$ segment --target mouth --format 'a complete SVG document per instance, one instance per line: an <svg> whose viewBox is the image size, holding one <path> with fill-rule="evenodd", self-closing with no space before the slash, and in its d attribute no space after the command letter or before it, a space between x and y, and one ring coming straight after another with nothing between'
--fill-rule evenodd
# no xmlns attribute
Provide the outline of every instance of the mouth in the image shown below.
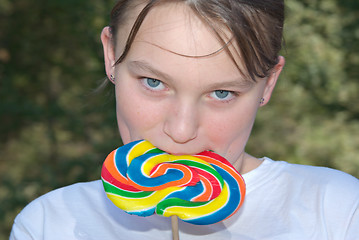
<svg viewBox="0 0 359 240"><path fill-rule="evenodd" d="M194 151L188 151L184 152L180 151L176 152L178 151L166 151L162 149L160 149L168 154L176 156L192 156L197 155L204 152L211 152L216 153L215 151L207 149L206 150Z"/></svg>
<svg viewBox="0 0 359 240"><path fill-rule="evenodd" d="M172 152L167 152L168 154L176 156L183 156L188 155L186 156L191 155L189 156L194 155L198 153L193 154L185 153L178 152L180 153Z"/></svg>
<svg viewBox="0 0 359 240"><path fill-rule="evenodd" d="M206 150L192 151L185 151L167 150L165 150L170 148L162 148L158 147L158 148L167 153L171 155L178 156L182 156L187 155L188 157L188 155L192 156L202 152Z"/></svg>
<svg viewBox="0 0 359 240"><path fill-rule="evenodd" d="M166 144L161 144L163 141L158 142L154 141L152 142L146 139L147 141L151 142L154 146L163 151L171 155L177 156L188 155L192 156L208 150L209 149L202 146L201 146L197 143L178 145L180 144L175 144L170 142L166 142Z"/></svg>

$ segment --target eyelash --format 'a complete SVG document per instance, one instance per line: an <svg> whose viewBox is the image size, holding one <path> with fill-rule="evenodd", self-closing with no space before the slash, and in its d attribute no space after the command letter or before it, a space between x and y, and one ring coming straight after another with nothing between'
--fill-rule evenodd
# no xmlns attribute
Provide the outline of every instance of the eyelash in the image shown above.
<svg viewBox="0 0 359 240"><path fill-rule="evenodd" d="M140 78L140 79L145 88L151 91L161 91L166 89L166 87L163 82L157 79L148 77L144 77ZM150 85L148 81L151 80L152 80L152 83L158 82L161 86L161 88L159 89L156 87L160 85L155 86L155 87Z"/></svg>
<svg viewBox="0 0 359 240"><path fill-rule="evenodd" d="M221 90L215 90L213 91L209 94L210 98L214 99L222 103L227 103L239 96L239 92L231 91L227 90L223 90L219 89ZM140 79L145 88L150 91L157 92L165 90L166 88L165 84L160 80L154 78L146 77L141 77ZM226 96L226 97L222 99L217 96L214 95L219 92L223 93L224 92L228 93L228 95L229 97ZM148 80L152 80L152 83L157 82L160 84L156 86L156 87L150 86ZM157 86L161 85L161 87L159 90L158 88L157 90Z"/></svg>
<svg viewBox="0 0 359 240"><path fill-rule="evenodd" d="M234 91L222 90L216 90L210 93L210 97L220 102L222 102L226 103L231 101L240 95L239 94L239 93ZM222 93L225 92L229 94L222 99L220 97L219 99L217 95L216 97L216 93L217 93L220 92ZM228 96L230 97L227 97Z"/></svg>

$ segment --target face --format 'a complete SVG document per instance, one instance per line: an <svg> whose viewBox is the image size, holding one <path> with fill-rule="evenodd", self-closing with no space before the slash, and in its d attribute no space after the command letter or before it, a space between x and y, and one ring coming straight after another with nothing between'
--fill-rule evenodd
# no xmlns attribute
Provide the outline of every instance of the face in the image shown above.
<svg viewBox="0 0 359 240"><path fill-rule="evenodd" d="M277 79L278 71L266 80L260 79L256 84L243 79L234 63L224 50L215 52L223 47L216 38L211 30L184 5L180 4L168 4L153 8L144 21L128 54L123 62L114 66L114 62L121 55L131 24L121 30L117 36L116 51L112 48L109 30L105 28L102 34L102 39L105 51L106 74L115 76L115 84L118 126L124 144L141 139L145 139L164 151L177 155L188 154L195 154L209 149L214 151L226 158L233 164L240 166L246 158L244 151L262 97L268 100Z"/></svg>

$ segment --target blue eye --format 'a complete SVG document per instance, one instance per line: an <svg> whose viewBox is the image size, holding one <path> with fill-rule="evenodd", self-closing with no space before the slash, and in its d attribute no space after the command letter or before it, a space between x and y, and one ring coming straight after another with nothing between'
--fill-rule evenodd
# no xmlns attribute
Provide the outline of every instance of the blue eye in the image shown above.
<svg viewBox="0 0 359 240"><path fill-rule="evenodd" d="M152 90L163 90L165 87L163 83L162 82L162 81L152 78L143 78L142 81L144 85L148 88Z"/></svg>
<svg viewBox="0 0 359 240"><path fill-rule="evenodd" d="M153 88L154 88L158 87L161 83L159 80L151 78L146 78L146 81L148 85L149 86Z"/></svg>
<svg viewBox="0 0 359 240"><path fill-rule="evenodd" d="M226 99L230 93L229 91L221 90L218 90L214 91L214 93L216 97L216 98L221 99Z"/></svg>
<svg viewBox="0 0 359 240"><path fill-rule="evenodd" d="M238 93L236 92L224 90L216 90L212 92L211 91L210 97L220 101L229 101L233 99L237 96L238 96Z"/></svg>

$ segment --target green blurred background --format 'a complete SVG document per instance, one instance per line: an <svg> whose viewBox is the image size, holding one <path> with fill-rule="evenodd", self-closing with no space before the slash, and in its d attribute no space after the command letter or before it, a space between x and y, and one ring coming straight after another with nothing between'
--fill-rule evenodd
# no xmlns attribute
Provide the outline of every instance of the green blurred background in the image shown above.
<svg viewBox="0 0 359 240"><path fill-rule="evenodd" d="M95 91L105 77L103 64L102 49L99 37L102 29L107 23L114 0L0 0L0 239L8 239L13 219L25 205L35 198L53 189L76 182L99 179L102 162L109 152L121 144L116 124L113 88L110 84L101 92ZM268 156L275 159L298 163L332 167L359 177L359 54L359 2L355 0L287 0L287 18L285 28L286 49L281 53L286 57L287 63L270 103L260 110L247 150L256 156Z"/></svg>

